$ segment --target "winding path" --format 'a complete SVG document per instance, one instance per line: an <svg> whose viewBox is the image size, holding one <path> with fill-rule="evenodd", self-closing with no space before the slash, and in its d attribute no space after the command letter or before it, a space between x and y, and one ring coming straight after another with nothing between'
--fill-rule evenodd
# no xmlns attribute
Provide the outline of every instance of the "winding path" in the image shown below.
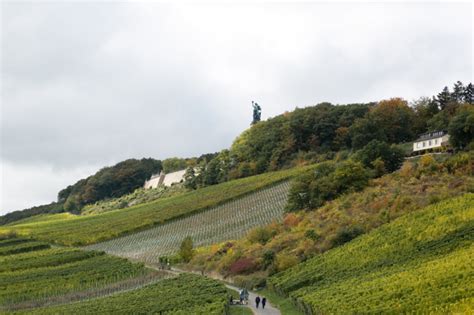
<svg viewBox="0 0 474 315"><path fill-rule="evenodd" d="M259 308L256 308L255 301L256 296L257 298L257 294L253 292L249 291L249 304L246 306L251 309L254 314L258 315L262 314L269 315L281 315L281 313L277 308L273 307L269 301L267 299L267 302L264 310L262 307L260 303ZM232 285L226 284L225 284L227 288L237 291L240 289ZM262 296L259 297L262 298Z"/></svg>
<svg viewBox="0 0 474 315"><path fill-rule="evenodd" d="M264 310L260 303L259 308L256 308L255 300L258 295L256 293L249 291L249 304L243 307L249 307L255 315L281 315L281 311L274 307L268 299ZM220 278L212 276L212 274L202 274L197 272L187 271L172 267L168 272L175 274L184 273L191 273L196 274L217 280L223 282L227 288L238 292L239 288L233 285L227 283ZM150 265L145 266L158 270L156 266ZM260 296L261 299L264 296Z"/></svg>

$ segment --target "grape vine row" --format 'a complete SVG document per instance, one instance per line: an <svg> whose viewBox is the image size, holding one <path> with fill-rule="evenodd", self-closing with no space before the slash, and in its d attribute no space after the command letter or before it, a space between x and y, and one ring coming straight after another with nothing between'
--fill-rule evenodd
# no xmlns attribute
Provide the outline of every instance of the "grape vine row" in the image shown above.
<svg viewBox="0 0 474 315"><path fill-rule="evenodd" d="M161 256L176 253L183 239L187 236L191 236L195 246L203 246L241 237L247 233L252 228L270 223L275 220L281 220L287 200L290 183L286 181L238 199L187 217L165 223L144 231L85 247L85 249L96 250L101 250L113 255L124 257L148 263L158 263Z"/></svg>

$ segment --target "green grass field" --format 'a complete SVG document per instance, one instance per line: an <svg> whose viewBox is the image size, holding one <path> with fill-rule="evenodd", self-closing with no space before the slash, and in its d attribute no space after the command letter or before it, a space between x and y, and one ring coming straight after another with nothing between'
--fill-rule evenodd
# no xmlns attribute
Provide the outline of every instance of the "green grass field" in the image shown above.
<svg viewBox="0 0 474 315"><path fill-rule="evenodd" d="M307 312L328 314L333 313L427 313L474 312L474 282L474 194L467 194L461 197L450 199L402 217L346 244L291 268L270 278L269 283L276 290L293 298L299 306Z"/></svg>
<svg viewBox="0 0 474 315"><path fill-rule="evenodd" d="M228 294L224 285L214 280L198 276L186 274L175 278L163 280L155 284L150 285L143 288L106 297L75 303L35 309L36 310L18 312L18 314L153 314L214 315L220 315L225 314L227 308L228 298Z"/></svg>
<svg viewBox="0 0 474 315"><path fill-rule="evenodd" d="M102 214L77 216L60 214L42 217L39 221L29 221L18 224L0 227L0 235L14 232L21 236L31 237L40 240L65 245L87 245L110 239L133 232L145 229L172 219L183 217L197 212L202 211L259 190L297 175L311 167L310 166L263 174L223 183L218 185L211 186L179 195L123 209L111 211Z"/></svg>
<svg viewBox="0 0 474 315"><path fill-rule="evenodd" d="M18 239L8 239L0 241L0 310L14 308L20 304L25 305L42 301L76 292L102 288L121 281L145 276L152 272L145 268L142 264L132 263L124 259L106 255L102 252L86 251L70 248L53 248L49 245L41 242ZM8 250L9 254L1 255Z"/></svg>

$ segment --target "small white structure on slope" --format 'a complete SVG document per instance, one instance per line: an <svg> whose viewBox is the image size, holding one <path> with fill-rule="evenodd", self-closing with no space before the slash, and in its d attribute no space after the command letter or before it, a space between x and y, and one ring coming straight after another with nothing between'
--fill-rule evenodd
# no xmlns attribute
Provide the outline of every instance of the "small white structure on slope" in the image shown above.
<svg viewBox="0 0 474 315"><path fill-rule="evenodd" d="M413 150L414 152L424 150L440 148L441 147L448 144L449 136L446 131L434 131L436 132L432 132L421 135L418 139L414 141L413 146Z"/></svg>
<svg viewBox="0 0 474 315"><path fill-rule="evenodd" d="M145 182L143 187L146 189L151 188L157 188L159 185L170 186L173 184L183 182L184 180L184 175L186 171L187 170L182 170L167 174L166 175L163 171L159 174L157 174L153 175L150 179Z"/></svg>

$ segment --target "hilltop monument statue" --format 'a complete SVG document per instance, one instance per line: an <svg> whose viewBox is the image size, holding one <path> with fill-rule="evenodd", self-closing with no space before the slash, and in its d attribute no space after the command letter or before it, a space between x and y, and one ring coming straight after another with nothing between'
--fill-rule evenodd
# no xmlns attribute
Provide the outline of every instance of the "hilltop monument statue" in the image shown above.
<svg viewBox="0 0 474 315"><path fill-rule="evenodd" d="M252 101L253 111L253 120L251 124L255 124L261 120L261 107L256 102Z"/></svg>

